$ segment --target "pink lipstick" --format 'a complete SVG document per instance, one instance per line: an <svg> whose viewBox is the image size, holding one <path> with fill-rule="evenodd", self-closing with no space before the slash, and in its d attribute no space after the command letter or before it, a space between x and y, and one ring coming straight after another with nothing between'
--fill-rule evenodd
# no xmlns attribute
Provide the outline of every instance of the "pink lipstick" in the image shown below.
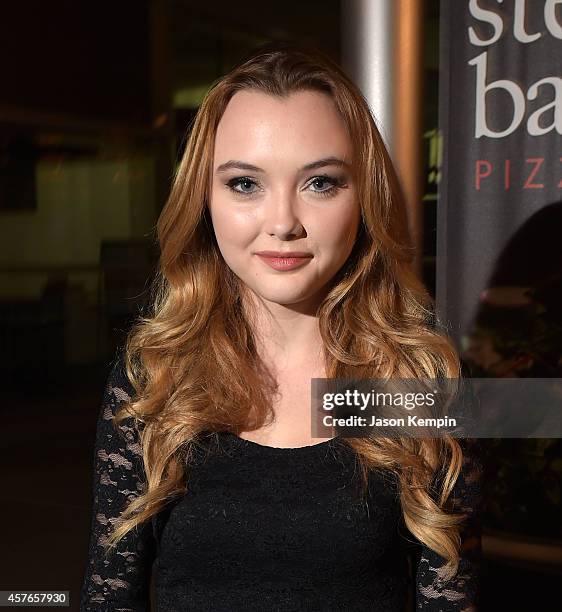
<svg viewBox="0 0 562 612"><path fill-rule="evenodd" d="M306 264L312 259L313 255L309 253L297 251L293 252L262 251L256 253L266 264L276 270L283 271L296 269Z"/></svg>

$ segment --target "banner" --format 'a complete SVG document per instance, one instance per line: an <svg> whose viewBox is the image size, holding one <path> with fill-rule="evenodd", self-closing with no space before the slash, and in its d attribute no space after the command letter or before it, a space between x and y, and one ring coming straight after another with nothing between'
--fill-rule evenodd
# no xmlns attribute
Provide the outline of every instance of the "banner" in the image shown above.
<svg viewBox="0 0 562 612"><path fill-rule="evenodd" d="M439 188L437 239L437 279L436 295L438 312L475 376L557 377L562 374L562 145L562 0L441 0L441 37L439 121L443 144L443 165Z"/></svg>

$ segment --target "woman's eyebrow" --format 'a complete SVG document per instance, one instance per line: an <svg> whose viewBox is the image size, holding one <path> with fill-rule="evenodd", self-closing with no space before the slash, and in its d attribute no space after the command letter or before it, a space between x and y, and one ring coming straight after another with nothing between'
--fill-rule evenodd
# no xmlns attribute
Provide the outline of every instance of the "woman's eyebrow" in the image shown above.
<svg viewBox="0 0 562 612"><path fill-rule="evenodd" d="M218 166L216 173L222 173L232 169L236 169L250 171L258 173L265 173L265 170L252 164L237 160L231 160ZM299 172L312 170L327 166L349 167L349 164L342 159L335 157L328 157L310 163L300 168Z"/></svg>

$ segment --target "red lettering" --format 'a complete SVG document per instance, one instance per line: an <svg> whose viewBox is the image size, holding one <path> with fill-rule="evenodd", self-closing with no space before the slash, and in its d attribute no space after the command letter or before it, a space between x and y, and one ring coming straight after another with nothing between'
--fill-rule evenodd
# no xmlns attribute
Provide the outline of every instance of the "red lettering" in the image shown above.
<svg viewBox="0 0 562 612"><path fill-rule="evenodd" d="M539 183L532 183L533 180L544 160L544 158L527 158L525 163L533 163L535 164L531 172L524 185L524 189L535 188L543 188L545 184Z"/></svg>
<svg viewBox="0 0 562 612"><path fill-rule="evenodd" d="M476 189L480 190L481 179L488 177L492 171L492 165L489 161L483 160L476 160L476 170L475 175ZM486 170L482 170L483 167Z"/></svg>
<svg viewBox="0 0 562 612"><path fill-rule="evenodd" d="M510 188L510 165L511 163L509 159L505 159L504 170L504 189L507 190Z"/></svg>

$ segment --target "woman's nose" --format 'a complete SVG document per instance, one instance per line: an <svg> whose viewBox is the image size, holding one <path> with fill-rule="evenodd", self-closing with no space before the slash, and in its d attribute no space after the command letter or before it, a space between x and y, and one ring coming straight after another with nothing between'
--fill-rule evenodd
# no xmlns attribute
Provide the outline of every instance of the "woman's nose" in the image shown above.
<svg viewBox="0 0 562 612"><path fill-rule="evenodd" d="M277 236L281 239L286 239L293 236L301 237L305 232L304 227L300 218L295 195L287 193L274 195L267 204L265 208L265 230L268 234Z"/></svg>

